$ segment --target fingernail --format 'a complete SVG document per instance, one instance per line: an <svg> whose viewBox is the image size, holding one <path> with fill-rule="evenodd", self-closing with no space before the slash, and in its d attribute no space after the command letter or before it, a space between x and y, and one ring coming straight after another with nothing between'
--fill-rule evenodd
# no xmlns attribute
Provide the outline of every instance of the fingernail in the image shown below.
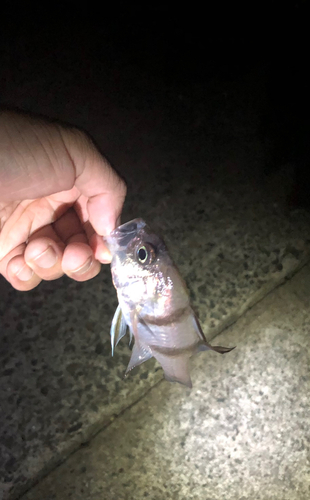
<svg viewBox="0 0 310 500"><path fill-rule="evenodd" d="M118 216L116 220L114 218L113 220L113 224L110 220L111 224L107 224L106 229L105 236L109 236L113 230L121 225L121 216Z"/></svg>
<svg viewBox="0 0 310 500"><path fill-rule="evenodd" d="M25 281L23 282L29 281L32 277L34 273L32 269L26 264L16 273L15 272L16 277L21 281Z"/></svg>
<svg viewBox="0 0 310 500"><path fill-rule="evenodd" d="M37 266L42 268L44 269L48 269L54 266L57 261L57 256L54 250L51 246L48 246L48 248L38 256L35 258L33 260Z"/></svg>
<svg viewBox="0 0 310 500"><path fill-rule="evenodd" d="M76 275L81 275L87 272L90 268L93 262L93 257L89 257L87 261L80 267L76 269L71 271L71 273L73 273Z"/></svg>

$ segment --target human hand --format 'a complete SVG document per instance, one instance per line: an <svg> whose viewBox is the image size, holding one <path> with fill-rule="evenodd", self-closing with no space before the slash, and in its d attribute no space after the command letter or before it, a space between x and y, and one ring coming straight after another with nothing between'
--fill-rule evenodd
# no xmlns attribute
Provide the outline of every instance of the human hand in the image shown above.
<svg viewBox="0 0 310 500"><path fill-rule="evenodd" d="M9 112L0 112L0 272L17 290L26 291L34 288L43 280L54 280L65 274L78 281L85 281L97 275L100 270L100 263L110 263L110 255L102 237L108 235L118 224L126 193L125 184L105 159L100 154L88 137L77 129L64 127L25 115Z"/></svg>

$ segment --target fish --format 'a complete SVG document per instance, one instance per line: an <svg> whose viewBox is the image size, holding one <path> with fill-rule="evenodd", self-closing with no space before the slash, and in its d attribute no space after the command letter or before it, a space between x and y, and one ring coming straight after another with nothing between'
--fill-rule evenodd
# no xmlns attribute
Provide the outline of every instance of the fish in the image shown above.
<svg viewBox="0 0 310 500"><path fill-rule="evenodd" d="M197 317L192 308L187 288L163 241L140 217L119 226L105 239L112 257L111 266L112 281L117 293L118 305L112 321L110 333L111 337L112 356L117 345L129 329L130 341L135 340L125 376L135 367L154 357L162 367L166 380L192 387L189 361L192 356L200 351L212 350L222 354L230 352L234 347L211 346L207 341Z"/></svg>

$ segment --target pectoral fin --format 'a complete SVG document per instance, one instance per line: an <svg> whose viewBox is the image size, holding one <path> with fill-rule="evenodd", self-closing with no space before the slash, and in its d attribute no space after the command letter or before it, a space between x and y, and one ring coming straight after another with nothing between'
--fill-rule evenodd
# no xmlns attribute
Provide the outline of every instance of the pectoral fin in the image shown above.
<svg viewBox="0 0 310 500"><path fill-rule="evenodd" d="M120 305L118 305L113 318L110 331L111 339L112 355L112 357L114 353L114 349L118 343L121 339L121 338L125 336L127 329L127 325L121 310Z"/></svg>

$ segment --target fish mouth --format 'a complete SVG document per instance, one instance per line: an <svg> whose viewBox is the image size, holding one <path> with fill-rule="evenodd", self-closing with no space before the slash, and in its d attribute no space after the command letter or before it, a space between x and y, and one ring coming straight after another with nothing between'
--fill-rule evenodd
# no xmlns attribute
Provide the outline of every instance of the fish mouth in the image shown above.
<svg viewBox="0 0 310 500"><path fill-rule="evenodd" d="M120 247L126 247L131 240L138 234L140 230L146 227L146 224L144 220L140 218L138 218L130 221L119 226L114 230L110 234L106 239L109 248L112 253L115 246Z"/></svg>
<svg viewBox="0 0 310 500"><path fill-rule="evenodd" d="M112 233L117 232L123 234L130 234L135 232L145 227L146 225L145 221L141 218L137 218L130 221L128 222L123 224L115 229Z"/></svg>

